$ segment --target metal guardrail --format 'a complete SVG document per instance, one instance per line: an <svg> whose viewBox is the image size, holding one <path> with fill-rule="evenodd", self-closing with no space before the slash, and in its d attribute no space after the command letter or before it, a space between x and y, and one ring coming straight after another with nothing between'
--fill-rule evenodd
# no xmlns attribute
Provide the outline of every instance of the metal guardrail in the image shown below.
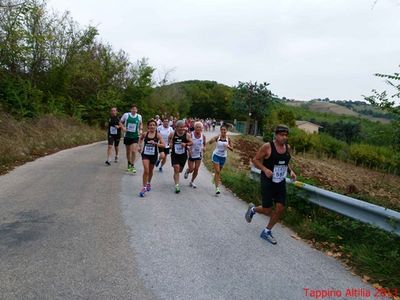
<svg viewBox="0 0 400 300"><path fill-rule="evenodd" d="M285 182L292 184L306 193L306 197L310 202L353 219L376 226L388 232L392 232L400 236L400 213L396 211L366 202L350 197L329 191L304 183L298 181L294 182L287 178ZM251 174L253 179L259 179L261 171L253 166L251 167Z"/></svg>

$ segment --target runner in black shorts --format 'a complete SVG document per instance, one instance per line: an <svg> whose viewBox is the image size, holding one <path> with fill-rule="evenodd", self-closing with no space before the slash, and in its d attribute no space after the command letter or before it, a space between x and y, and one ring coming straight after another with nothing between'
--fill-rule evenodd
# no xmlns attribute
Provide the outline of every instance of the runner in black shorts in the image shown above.
<svg viewBox="0 0 400 300"><path fill-rule="evenodd" d="M158 125L157 132L161 134L162 137L164 142L166 143L165 148L160 148L159 151L160 153L159 158L156 163L156 167L158 167L161 162L161 166L159 167L159 171L162 172L167 159L167 155L169 155L170 151L170 149L168 143L168 138L170 134L174 131L169 125L169 119L165 117L163 120L163 124L159 126Z"/></svg>
<svg viewBox="0 0 400 300"><path fill-rule="evenodd" d="M171 162L174 169L175 194L180 192L179 180L179 176L182 171L183 170L187 160L187 146L190 146L192 143L191 136L184 130L185 124L183 120L176 121L176 128L175 132L171 133L169 137L169 143L171 150Z"/></svg>
<svg viewBox="0 0 400 300"><path fill-rule="evenodd" d="M117 115L117 109L116 107L112 107L110 111L110 116L108 122L108 137L107 158L105 164L109 166L111 165L111 160L112 148L114 145L115 152L115 156L114 161L118 163L119 142L120 142L121 134L121 127L119 123L120 119Z"/></svg>
<svg viewBox="0 0 400 300"><path fill-rule="evenodd" d="M275 139L261 146L253 160L253 165L261 170L261 182L262 206L255 207L251 202L245 215L247 223L251 221L255 213L260 213L271 217L266 227L261 233L260 237L273 244L277 243L271 232L271 230L278 221L280 217L284 212L286 196L286 184L285 179L288 173L292 180L296 180L296 174L289 168L289 162L291 158L290 152L290 147L287 143L289 128L285 125L278 125L275 130ZM273 202L275 202L275 209L273 212Z"/></svg>
<svg viewBox="0 0 400 300"><path fill-rule="evenodd" d="M157 124L155 120L150 120L147 124L148 131L141 134L139 144L139 152L141 152L143 168L143 187L139 195L144 198L145 193L151 190L151 184L150 184L153 174L153 169L158 157L158 148L166 147L161 136L156 130Z"/></svg>

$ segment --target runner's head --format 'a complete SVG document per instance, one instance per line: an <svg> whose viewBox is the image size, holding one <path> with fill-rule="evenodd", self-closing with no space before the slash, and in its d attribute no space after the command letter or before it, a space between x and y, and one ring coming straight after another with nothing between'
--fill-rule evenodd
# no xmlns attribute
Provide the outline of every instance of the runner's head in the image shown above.
<svg viewBox="0 0 400 300"><path fill-rule="evenodd" d="M275 128L275 139L278 143L283 145L283 144L287 143L288 138L289 130L288 126L281 124Z"/></svg>
<svg viewBox="0 0 400 300"><path fill-rule="evenodd" d="M220 130L221 136L224 136L225 138L227 131L227 126L223 124L222 126L221 124Z"/></svg>
<svg viewBox="0 0 400 300"><path fill-rule="evenodd" d="M131 112L134 116L136 114L138 110L137 111L137 107L136 104L132 104L131 107Z"/></svg>
<svg viewBox="0 0 400 300"><path fill-rule="evenodd" d="M164 128L168 128L169 126L169 120L166 116L163 120L163 126Z"/></svg>
<svg viewBox="0 0 400 300"><path fill-rule="evenodd" d="M157 122L153 119L152 119L148 121L147 124L147 128L149 132L153 132L155 131L157 126Z"/></svg>
<svg viewBox="0 0 400 300"><path fill-rule="evenodd" d="M202 122L198 122L200 121L194 123L194 131L197 133L201 133L202 129L203 131L203 126Z"/></svg>
<svg viewBox="0 0 400 300"><path fill-rule="evenodd" d="M175 125L177 134L180 135L182 135L185 131L185 122L182 120L178 120Z"/></svg>
<svg viewBox="0 0 400 300"><path fill-rule="evenodd" d="M116 107L112 107L110 111L110 113L112 116L116 116L117 114L117 108Z"/></svg>

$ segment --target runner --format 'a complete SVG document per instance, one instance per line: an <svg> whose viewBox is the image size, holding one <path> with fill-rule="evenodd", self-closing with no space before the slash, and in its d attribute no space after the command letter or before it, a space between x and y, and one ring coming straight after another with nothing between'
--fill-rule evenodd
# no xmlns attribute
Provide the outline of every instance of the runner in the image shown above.
<svg viewBox="0 0 400 300"><path fill-rule="evenodd" d="M206 138L202 132L203 126L201 122L196 122L194 125L194 130L191 134L192 141L193 143L191 147L190 145L189 152L188 167L184 174L184 178L187 179L189 174L193 172L192 177L189 185L194 188L197 187L194 181L198 174L198 171L201 164L201 161L204 155L206 142Z"/></svg>
<svg viewBox="0 0 400 300"><path fill-rule="evenodd" d="M220 174L225 163L227 156L227 149L232 151L233 149L231 141L227 136L227 128L224 124L220 128L220 135L213 138L209 141L210 144L216 141L216 147L212 154L212 159L214 170L212 181L215 185L216 189L216 195L220 194L220 190L219 186L221 183L221 178Z"/></svg>
<svg viewBox="0 0 400 300"><path fill-rule="evenodd" d="M157 128L157 132L161 134L163 141L168 142L168 139L169 135L174 131L169 125L169 121L167 117L166 116L163 120L163 124ZM170 148L168 143L165 146L165 148L161 148L159 149L160 155L156 163L156 167L158 167L161 161L161 165L159 168L159 172L162 172L167 159L167 156L170 152Z"/></svg>
<svg viewBox="0 0 400 300"><path fill-rule="evenodd" d="M135 170L134 164L136 160L136 153L138 149L138 144L139 136L142 132L143 127L142 120L142 116L137 113L137 107L134 103L131 107L131 112L128 112L123 115L120 121L120 125L125 132L124 141L126 148L126 154L128 165L128 171L132 173L136 173L136 168Z"/></svg>
<svg viewBox="0 0 400 300"><path fill-rule="evenodd" d="M190 146L192 143L191 136L184 130L185 124L184 120L180 120L176 122L176 128L175 132L171 133L169 136L169 145L171 148L171 163L174 169L174 173L175 193L180 193L179 176L182 171L183 170L187 160L187 146Z"/></svg>
<svg viewBox="0 0 400 300"><path fill-rule="evenodd" d="M108 167L112 164L111 163L112 148L114 144L115 154L114 162L118 162L119 142L120 142L121 134L120 119L117 115L117 109L116 107L112 107L110 111L110 116L108 122L108 142L107 155L107 159L105 163Z"/></svg>
<svg viewBox="0 0 400 300"><path fill-rule="evenodd" d="M271 232L272 228L278 221L280 217L284 212L286 196L286 183L285 179L288 173L292 180L296 180L296 175L289 166L289 162L291 158L290 151L290 147L287 143L289 128L285 125L278 125L275 130L275 138L272 142L268 142L260 147L253 160L254 166L261 170L261 186L262 206L255 207L251 202L245 215L246 221L250 223L255 213L263 214L270 217L269 222L266 227L261 233L260 237L273 244L278 244ZM275 211L273 211L273 202L275 202Z"/></svg>
<svg viewBox="0 0 400 300"><path fill-rule="evenodd" d="M147 132L141 134L139 142L139 152L141 152L143 168L143 187L139 194L140 197L144 197L145 193L151 190L151 180L153 176L153 171L158 155L158 148L163 148L165 145L162 138L161 134L156 131L157 126L157 122L153 119L147 122Z"/></svg>
<svg viewBox="0 0 400 300"><path fill-rule="evenodd" d="M213 117L212 124L213 131L215 131L216 123L216 119L214 118Z"/></svg>

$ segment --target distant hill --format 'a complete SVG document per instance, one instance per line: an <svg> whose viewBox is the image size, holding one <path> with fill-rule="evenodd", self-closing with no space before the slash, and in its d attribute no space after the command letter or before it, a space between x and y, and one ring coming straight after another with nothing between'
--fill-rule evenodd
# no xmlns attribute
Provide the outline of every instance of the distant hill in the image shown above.
<svg viewBox="0 0 400 300"><path fill-rule="evenodd" d="M355 102L351 101L322 101L312 100L310 101L285 101L285 105L286 104L290 106L300 107L300 106L316 112L334 114L346 116L351 116L364 118L373 121L377 121L383 123L389 123L393 119L392 115L368 104L360 101Z"/></svg>

